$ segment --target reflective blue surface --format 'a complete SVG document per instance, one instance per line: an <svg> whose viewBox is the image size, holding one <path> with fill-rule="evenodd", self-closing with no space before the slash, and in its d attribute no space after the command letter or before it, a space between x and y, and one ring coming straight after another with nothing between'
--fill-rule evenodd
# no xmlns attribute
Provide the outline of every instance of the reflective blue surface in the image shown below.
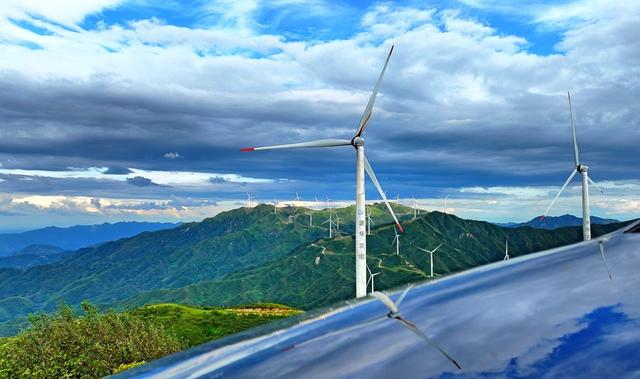
<svg viewBox="0 0 640 379"><path fill-rule="evenodd" d="M614 280L609 280L598 246L598 239L482 267L411 288L400 308L402 315L435 340L462 365L459 371L440 353L394 320L384 317L389 311L380 301L368 299L289 321L287 327L276 331L270 326L194 348L125 373L122 377L158 377L267 378L290 377L321 378L349 378L504 377L523 378L554 377L613 378L640 377L640 233L625 233L621 230L604 237L606 258ZM361 326L375 318L380 321Z"/></svg>

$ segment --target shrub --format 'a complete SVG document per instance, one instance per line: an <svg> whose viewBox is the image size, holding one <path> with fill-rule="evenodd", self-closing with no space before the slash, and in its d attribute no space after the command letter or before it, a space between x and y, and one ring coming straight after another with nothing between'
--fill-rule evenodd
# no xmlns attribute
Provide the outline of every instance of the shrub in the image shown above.
<svg viewBox="0 0 640 379"><path fill-rule="evenodd" d="M183 345L177 337L161 325L150 320L145 320L130 314L113 312L99 313L96 308L85 301L82 305L85 314L75 318L71 307L62 304L56 314L30 316L30 327L15 337L4 339L0 344L0 377L19 378L96 378L111 374L140 362L147 361L181 350Z"/></svg>

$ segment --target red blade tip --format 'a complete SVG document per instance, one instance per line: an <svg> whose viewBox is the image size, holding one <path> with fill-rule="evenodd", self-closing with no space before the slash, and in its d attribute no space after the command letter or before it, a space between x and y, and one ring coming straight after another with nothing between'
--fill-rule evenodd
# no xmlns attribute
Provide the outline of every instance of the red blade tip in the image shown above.
<svg viewBox="0 0 640 379"><path fill-rule="evenodd" d="M397 226L400 232L403 233L404 233L404 230L400 224L398 222Z"/></svg>
<svg viewBox="0 0 640 379"><path fill-rule="evenodd" d="M254 151L256 149L252 147L248 147L250 148L243 148L239 151L244 152Z"/></svg>

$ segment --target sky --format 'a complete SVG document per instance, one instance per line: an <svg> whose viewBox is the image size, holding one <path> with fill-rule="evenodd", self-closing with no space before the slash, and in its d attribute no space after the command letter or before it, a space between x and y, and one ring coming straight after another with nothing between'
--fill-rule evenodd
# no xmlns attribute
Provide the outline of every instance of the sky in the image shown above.
<svg viewBox="0 0 640 379"><path fill-rule="evenodd" d="M442 197L449 196L446 210L461 217L499 222L524 221L542 214L574 167L567 90L571 91L581 160L604 192L591 191L592 215L628 220L640 216L640 172L636 163L640 136L640 2L592 0L538 2L489 0L356 2L311 0L200 0L196 1L114 0L0 0L0 231L129 220L172 221L199 220L246 203L247 192L261 202L291 203L298 192L303 204L328 197L345 205L355 197L355 151L349 147L244 153L239 148L326 138L352 138L389 48L395 45L365 136L367 155L387 195L410 205L412 196L426 210L443 209ZM550 214L580 214L580 183L576 177ZM375 189L367 183L367 198L377 200Z"/></svg>

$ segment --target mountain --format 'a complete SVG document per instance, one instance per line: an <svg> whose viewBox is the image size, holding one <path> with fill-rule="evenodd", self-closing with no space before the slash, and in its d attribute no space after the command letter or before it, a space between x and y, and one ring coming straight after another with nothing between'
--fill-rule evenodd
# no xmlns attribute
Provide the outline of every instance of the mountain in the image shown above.
<svg viewBox="0 0 640 379"><path fill-rule="evenodd" d="M540 217L536 217L524 223L506 223L498 224L496 225L507 227L521 227L526 226L541 229L553 229L570 226L582 226L582 218L581 218L568 214L560 216L548 216L542 219ZM598 224L602 225L621 222L619 220L613 219L607 219L594 216L590 216L591 224Z"/></svg>
<svg viewBox="0 0 640 379"><path fill-rule="evenodd" d="M30 245L5 257L0 257L0 268L26 268L34 266L48 264L56 262L62 259L68 252L56 246L48 245Z"/></svg>
<svg viewBox="0 0 640 379"><path fill-rule="evenodd" d="M65 228L53 227L55 226L19 233L10 233L0 234L0 257L10 255L30 245L50 245L55 246L64 250L73 250L109 241L133 236L146 231L155 231L174 227L178 224L168 223L144 222L119 222L117 223L107 223L96 225L79 225Z"/></svg>
<svg viewBox="0 0 640 379"><path fill-rule="evenodd" d="M272 206L260 205L254 208L239 208L196 223L187 223L171 229L145 233L73 252L54 264L32 267L26 270L0 269L0 320L7 326L20 324L20 317L39 311L53 311L60 302L76 304L85 299L105 305L139 305L154 302L175 302L193 305L232 305L261 302L275 302L308 309L353 296L353 236L355 207L314 211L314 225L309 227L308 208L291 207L279 208L275 214ZM369 266L384 273L375 279L379 288L387 288L406 282L426 278L427 257L415 247L433 248L443 241L446 245L436 255L436 273L444 274L502 259L504 239L509 237L511 257L579 241L581 237L580 227L545 230L527 228L507 229L485 222L465 220L435 211L411 221L412 208L393 205L407 231L401 238L401 256L397 256L391 244L394 235L392 220L381 203L370 209L375 224L369 240ZM328 219L330 212L342 217L341 232L329 239L327 229L320 224ZM618 229L619 223L603 226L594 225L594 235Z"/></svg>
<svg viewBox="0 0 640 379"><path fill-rule="evenodd" d="M416 247L431 249L445 243L434 256L434 272L443 275L504 259L504 239L510 238L510 256L514 257L580 241L582 236L580 227L570 227L551 230L524 228L501 228L490 223L463 219L435 211L415 220L402 222L406 233L401 236L401 256L396 255L391 243L394 237L393 224L384 225L373 230L367 241L367 261L372 271L382 273L375 278L376 289L391 288L407 282L427 279L429 270L428 255ZM274 301L307 310L354 296L353 253L353 236L348 235L330 239L323 238L306 245L299 246L282 259L260 267L238 271L219 280L199 283L176 289L166 289L138 294L125 302L129 306L158 302L175 302L195 305L214 304L227 306L247 302ZM620 228L622 224L594 225L593 236L601 235Z"/></svg>

